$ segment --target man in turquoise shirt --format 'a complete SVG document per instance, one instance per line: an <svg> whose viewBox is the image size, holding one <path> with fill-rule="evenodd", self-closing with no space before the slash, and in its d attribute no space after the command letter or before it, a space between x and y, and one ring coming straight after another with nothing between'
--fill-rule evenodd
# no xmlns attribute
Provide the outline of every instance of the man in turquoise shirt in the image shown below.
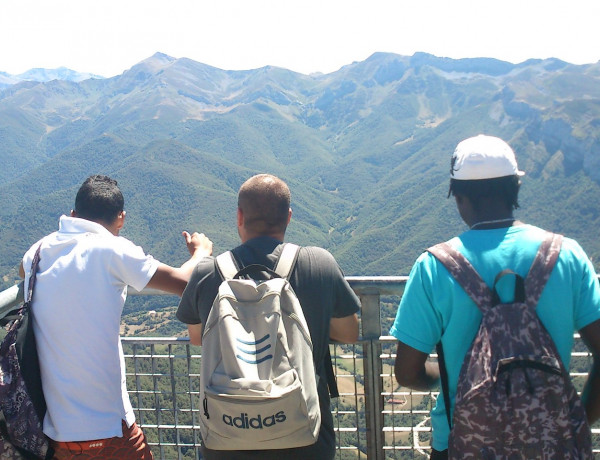
<svg viewBox="0 0 600 460"><path fill-rule="evenodd" d="M466 257L488 286L492 286L496 275L503 269L510 268L525 277L545 234L542 229L522 223L513 217L513 210L518 208L518 193L523 173L519 171L513 151L504 141L495 137L480 135L460 142L452 157L450 193L454 196L459 213L470 229L448 242ZM465 356L476 334L482 315L472 300L435 257L426 252L418 258L412 269L391 333L398 341L395 375L400 385L421 390L431 389L440 383L438 364L427 360L429 354L441 341L444 351L452 413L459 373ZM564 238L558 261L542 294L536 312L554 341L564 365L568 368L573 341L573 331L578 330L595 357L587 383L583 398L589 423L600 418L600 375L596 358L600 352L600 288L591 262L575 240ZM439 397L431 415L433 434L431 459L447 459L449 428L443 397ZM503 302L512 302L513 287L508 283L497 288Z"/></svg>

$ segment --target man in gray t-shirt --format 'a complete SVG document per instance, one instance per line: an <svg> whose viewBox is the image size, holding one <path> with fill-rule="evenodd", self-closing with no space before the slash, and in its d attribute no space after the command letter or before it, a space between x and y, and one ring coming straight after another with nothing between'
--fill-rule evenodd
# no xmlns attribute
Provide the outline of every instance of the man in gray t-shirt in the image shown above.
<svg viewBox="0 0 600 460"><path fill-rule="evenodd" d="M304 459L308 458L333 459L335 452L335 442L332 417L329 407L329 395L327 386L326 365L327 349L330 339L346 343L355 342L358 338L358 319L359 301L344 278L342 271L329 251L316 247L302 247L290 278L290 283L300 301L306 318L313 343L313 354L320 380L318 388L322 419L319 439L314 445L300 448L263 451L213 451L203 448L203 456L207 459ZM286 184L277 177L261 174L251 178L241 186L238 197L237 225L242 244L232 251L239 267L257 263L273 269L281 252L285 231L291 219L290 193ZM187 324L191 343L200 345L202 337L202 325L205 323L222 280L212 257L206 257L197 265L183 294L177 313L178 319Z"/></svg>

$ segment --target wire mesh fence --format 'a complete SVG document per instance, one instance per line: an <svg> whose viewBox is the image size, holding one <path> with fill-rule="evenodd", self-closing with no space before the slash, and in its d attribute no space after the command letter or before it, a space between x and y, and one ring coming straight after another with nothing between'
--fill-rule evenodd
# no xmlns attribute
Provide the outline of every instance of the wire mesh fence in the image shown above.
<svg viewBox="0 0 600 460"><path fill-rule="evenodd" d="M389 459L428 459L430 451L431 428L429 422L429 412L435 404L439 390L427 392L415 391L398 386L394 374L396 342L392 337L381 337L373 341L364 340L354 345L336 344L330 346L340 397L332 400L331 408L336 436L336 459L342 460L376 458ZM127 338L122 339L126 363L128 388L138 421L146 434L156 458L168 460L199 459L201 439L198 426L201 347L191 346L186 339L164 338ZM579 390L583 386L591 362L591 356L577 335L571 366L572 377ZM380 369L379 375L374 377L380 384L378 393L371 392L366 369L375 367L369 360L368 347L376 347ZM594 446L600 447L600 429L594 426L593 433ZM380 411L373 414L374 400L379 402Z"/></svg>

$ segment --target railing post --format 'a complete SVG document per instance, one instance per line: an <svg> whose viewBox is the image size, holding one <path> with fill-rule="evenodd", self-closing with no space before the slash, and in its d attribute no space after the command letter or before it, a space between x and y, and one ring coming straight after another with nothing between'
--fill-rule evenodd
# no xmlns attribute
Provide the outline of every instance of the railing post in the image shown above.
<svg viewBox="0 0 600 460"><path fill-rule="evenodd" d="M384 459L383 417L382 372L381 354L382 348L379 339L381 335L380 306L380 297L379 293L367 294L360 294L362 334L364 342L363 354L365 397L365 410L367 431L366 435L367 447L367 458L377 460Z"/></svg>

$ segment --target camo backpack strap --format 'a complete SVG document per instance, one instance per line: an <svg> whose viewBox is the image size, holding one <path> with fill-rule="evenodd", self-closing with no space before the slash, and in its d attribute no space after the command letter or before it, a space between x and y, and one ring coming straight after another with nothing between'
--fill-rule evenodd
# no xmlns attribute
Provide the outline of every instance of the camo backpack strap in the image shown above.
<svg viewBox="0 0 600 460"><path fill-rule="evenodd" d="M558 259L560 252L563 239L562 235L548 232L540 246L525 281L526 304L536 307L544 288Z"/></svg>
<svg viewBox="0 0 600 460"><path fill-rule="evenodd" d="M464 255L447 242L442 242L426 250L442 263L454 278L471 298L480 310L484 313L491 307L492 301L492 292L485 282Z"/></svg>
<svg viewBox="0 0 600 460"><path fill-rule="evenodd" d="M489 288L468 260L457 250L447 242L442 242L426 250L430 253L444 265L454 280L458 282L475 303L484 314L487 309L491 308L492 294ZM442 394L446 410L446 415L449 427L453 427L450 412L451 403L449 393L449 380L445 360L444 350L441 341L436 345L441 382Z"/></svg>

